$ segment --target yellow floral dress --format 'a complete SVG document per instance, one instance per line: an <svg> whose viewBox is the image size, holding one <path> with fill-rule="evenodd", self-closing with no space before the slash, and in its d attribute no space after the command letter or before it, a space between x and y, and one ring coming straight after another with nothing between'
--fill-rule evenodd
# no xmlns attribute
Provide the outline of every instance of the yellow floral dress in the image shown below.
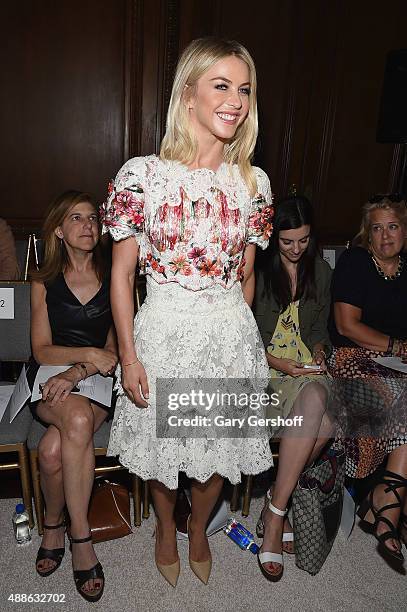
<svg viewBox="0 0 407 612"><path fill-rule="evenodd" d="M279 358L290 359L302 364L312 364L312 356L308 348L302 341L299 324L299 301L290 303L284 312L280 313L275 330L267 350L273 357ZM327 387L327 376L318 374L311 374L304 376L294 377L270 367L269 372L272 391L280 394L280 404L267 410L267 416L273 418L280 416L285 419L290 413L297 396L306 384L317 381ZM278 429L272 432L273 436L277 433Z"/></svg>

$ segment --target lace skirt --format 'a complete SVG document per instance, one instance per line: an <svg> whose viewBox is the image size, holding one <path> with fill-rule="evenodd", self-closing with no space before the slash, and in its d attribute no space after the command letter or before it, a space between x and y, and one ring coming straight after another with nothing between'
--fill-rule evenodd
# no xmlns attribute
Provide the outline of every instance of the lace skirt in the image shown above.
<svg viewBox="0 0 407 612"><path fill-rule="evenodd" d="M156 437L156 379L204 378L219 379L236 378L267 381L268 369L263 346L252 312L244 300L240 282L228 290L218 285L199 291L188 290L175 283L159 285L148 276L147 281L147 297L134 320L134 336L137 355L146 370L149 386L149 408L139 408L130 401L118 383L117 387L118 395L108 451L108 455L117 455L124 466L145 480L156 479L171 489L178 488L178 471L183 471L190 477L204 483L215 473L229 479L232 484L240 482L241 474L257 474L266 470L273 464L265 426L250 432L250 437L237 438L227 437ZM120 370L117 375L120 381Z"/></svg>

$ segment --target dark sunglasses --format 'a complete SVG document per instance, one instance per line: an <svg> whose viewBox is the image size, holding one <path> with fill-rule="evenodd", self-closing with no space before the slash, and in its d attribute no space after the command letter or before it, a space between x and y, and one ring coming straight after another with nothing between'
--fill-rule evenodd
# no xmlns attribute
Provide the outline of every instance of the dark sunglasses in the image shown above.
<svg viewBox="0 0 407 612"><path fill-rule="evenodd" d="M370 204L374 204L382 202L384 200L388 200L392 203L399 203L403 201L404 200L403 196L399 193L391 193L389 194L376 194L371 197L368 201Z"/></svg>

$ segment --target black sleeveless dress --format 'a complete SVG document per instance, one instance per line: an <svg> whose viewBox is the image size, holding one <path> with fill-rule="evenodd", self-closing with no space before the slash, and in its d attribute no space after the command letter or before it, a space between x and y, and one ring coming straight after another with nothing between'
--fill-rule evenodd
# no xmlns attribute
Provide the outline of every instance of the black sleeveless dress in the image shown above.
<svg viewBox="0 0 407 612"><path fill-rule="evenodd" d="M69 347L85 347L90 346L98 348L104 348L108 333L112 323L109 293L110 287L110 277L106 275L97 293L84 306L76 297L69 288L62 273L51 283L46 283L46 301L49 321L51 329L53 345ZM27 378L29 386L32 389L39 366L32 357L27 370ZM93 402L108 412L112 417L115 401L115 394L113 394L111 406L107 407L95 401ZM37 417L36 410L38 401L30 403L31 412L36 419L41 420Z"/></svg>

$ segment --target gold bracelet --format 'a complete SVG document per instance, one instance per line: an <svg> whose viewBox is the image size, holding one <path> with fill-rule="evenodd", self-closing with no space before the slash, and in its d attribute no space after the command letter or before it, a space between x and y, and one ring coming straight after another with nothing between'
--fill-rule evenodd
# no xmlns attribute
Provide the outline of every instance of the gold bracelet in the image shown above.
<svg viewBox="0 0 407 612"><path fill-rule="evenodd" d="M127 367L135 364L140 360L136 359L135 361L125 364L122 364L122 367Z"/></svg>

